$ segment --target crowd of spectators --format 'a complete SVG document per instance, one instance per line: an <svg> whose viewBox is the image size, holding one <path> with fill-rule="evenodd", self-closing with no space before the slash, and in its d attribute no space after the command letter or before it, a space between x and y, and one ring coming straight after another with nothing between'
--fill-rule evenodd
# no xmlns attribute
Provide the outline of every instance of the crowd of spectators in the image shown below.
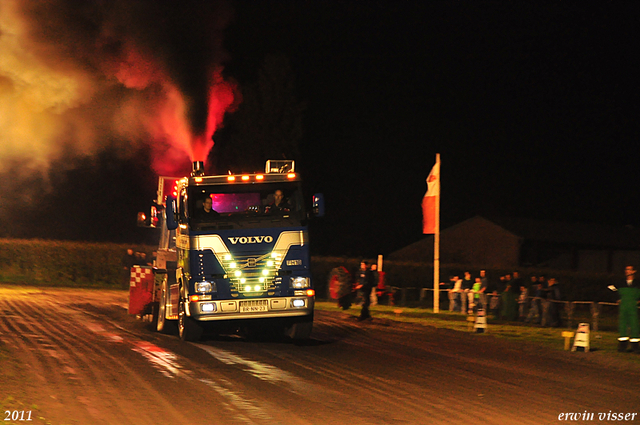
<svg viewBox="0 0 640 425"><path fill-rule="evenodd" d="M543 326L558 327L562 325L559 302L562 298L560 286L556 278L546 279L545 275L531 276L527 279L523 279L517 271L500 276L497 280L492 282L488 278L485 270L480 270L477 276L473 277L470 271L465 271L462 278L458 275L450 276L449 282L440 282L441 289L447 292L449 303L449 311L467 314L474 314L477 310L482 309L491 314L495 318L510 321L519 321L538 324Z"/></svg>

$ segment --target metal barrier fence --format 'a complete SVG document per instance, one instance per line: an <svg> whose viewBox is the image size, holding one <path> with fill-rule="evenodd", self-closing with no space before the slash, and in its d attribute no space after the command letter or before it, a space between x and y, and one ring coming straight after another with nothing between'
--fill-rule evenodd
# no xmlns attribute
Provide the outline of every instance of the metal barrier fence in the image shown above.
<svg viewBox="0 0 640 425"><path fill-rule="evenodd" d="M560 311L561 327L573 328L577 323L584 322L589 322L593 331L600 330L603 312L606 312L606 317L611 319L618 316L618 303L587 301L566 301L548 300L543 298L533 297L527 297L524 307L527 317L535 302L539 310L540 322L528 322L546 324L542 321L543 311L544 307L548 308L548 303L552 303L556 304L558 313ZM394 303L401 306L407 306L409 303L409 298L413 299L417 299L420 305L424 305L429 300L433 300L433 296L429 297L427 293L435 291L431 288L405 287L401 288L395 287L391 287L392 291L395 295L394 299ZM440 303L441 309L449 309L449 297L447 296L448 290L440 290L441 298ZM617 329L617 319L608 324L607 328ZM487 304L489 304L492 297L496 296L500 299L500 294L497 295L487 294ZM415 297L417 294L419 298Z"/></svg>

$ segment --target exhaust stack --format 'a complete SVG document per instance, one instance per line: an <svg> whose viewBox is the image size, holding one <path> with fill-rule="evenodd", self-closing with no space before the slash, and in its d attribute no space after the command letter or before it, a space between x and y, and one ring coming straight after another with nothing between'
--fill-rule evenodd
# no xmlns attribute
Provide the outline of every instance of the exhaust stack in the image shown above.
<svg viewBox="0 0 640 425"><path fill-rule="evenodd" d="M191 176L195 177L198 176L204 176L204 166L203 161L194 161L192 164L192 171Z"/></svg>

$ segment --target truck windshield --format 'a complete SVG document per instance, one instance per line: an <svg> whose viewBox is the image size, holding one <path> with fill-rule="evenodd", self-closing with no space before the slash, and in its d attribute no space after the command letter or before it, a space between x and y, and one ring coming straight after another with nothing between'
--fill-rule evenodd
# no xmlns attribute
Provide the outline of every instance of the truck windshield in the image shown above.
<svg viewBox="0 0 640 425"><path fill-rule="evenodd" d="M272 226L274 221L281 221L283 225L297 225L305 216L299 182L289 183L268 183L264 184L195 186L191 188L188 197L188 210L190 225L194 228L208 228L220 225L233 226L234 223L242 228L249 225L253 227ZM268 222L272 224L258 224Z"/></svg>

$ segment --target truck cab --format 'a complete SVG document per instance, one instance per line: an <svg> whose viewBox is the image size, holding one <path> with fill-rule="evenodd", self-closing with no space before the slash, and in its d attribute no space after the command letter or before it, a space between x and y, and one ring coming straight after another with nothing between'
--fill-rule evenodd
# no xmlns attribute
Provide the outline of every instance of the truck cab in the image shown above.
<svg viewBox="0 0 640 425"><path fill-rule="evenodd" d="M302 194L300 177L293 161L267 161L264 173L237 174L204 176L201 163L195 163L191 177L171 180L166 178L159 186L159 197L164 197L159 222L161 233L156 272L157 292L156 326L159 331L166 332L177 326L181 340L197 340L205 328L257 330L261 332L267 329L285 333L294 339L308 339L312 331L315 293L311 277L307 223L311 215L323 215L322 195L314 195L313 214L307 212ZM171 188L168 192L164 186L168 181Z"/></svg>

